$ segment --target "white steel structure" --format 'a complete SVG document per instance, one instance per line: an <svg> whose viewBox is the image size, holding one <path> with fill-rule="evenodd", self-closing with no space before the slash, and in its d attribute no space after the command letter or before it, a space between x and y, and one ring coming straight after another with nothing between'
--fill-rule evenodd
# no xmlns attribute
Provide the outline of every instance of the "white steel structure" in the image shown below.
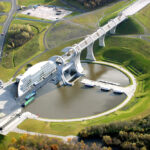
<svg viewBox="0 0 150 150"><path fill-rule="evenodd" d="M20 82L19 80L18 90L18 94L19 98L21 96L32 88L36 85L43 81L43 80L56 71L56 65L51 61L44 61L39 63L38 63L35 65L31 67L25 72L21 78Z"/></svg>

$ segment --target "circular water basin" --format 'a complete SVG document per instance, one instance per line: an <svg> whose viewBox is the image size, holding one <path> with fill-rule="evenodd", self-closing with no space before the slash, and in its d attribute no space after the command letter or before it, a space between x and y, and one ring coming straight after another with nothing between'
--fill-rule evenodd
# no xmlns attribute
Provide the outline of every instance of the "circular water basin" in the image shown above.
<svg viewBox="0 0 150 150"><path fill-rule="evenodd" d="M33 102L25 108L25 111L28 111L41 117L53 119L65 119L78 118L90 116L98 114L106 111L115 107L121 103L122 103L126 96L125 94L118 95L113 93L113 91L106 92L99 90L101 89L97 87L91 88L85 88L83 84L80 83L81 78L75 82L74 86L70 87L71 86L63 86L59 87L56 85L51 84L53 83L48 83L41 88L37 93L35 101ZM86 73L86 77L89 79L97 81L102 80L118 83L122 86L127 86L130 82L128 77L123 73L115 68L104 65L96 64L88 64L84 63L82 64L84 68Z"/></svg>

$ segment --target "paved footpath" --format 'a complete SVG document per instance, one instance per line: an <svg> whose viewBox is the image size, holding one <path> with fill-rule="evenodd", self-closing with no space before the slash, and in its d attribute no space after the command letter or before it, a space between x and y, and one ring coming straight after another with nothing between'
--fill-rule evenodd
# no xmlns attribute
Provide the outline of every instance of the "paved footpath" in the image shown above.
<svg viewBox="0 0 150 150"><path fill-rule="evenodd" d="M16 128L12 131L14 132L22 134L36 135L41 136L47 136L53 138L57 138L61 139L66 142L69 142L67 141L71 139L77 141L78 139L78 137L76 136L71 135L69 136L62 136L50 134L45 134L34 132L32 132L20 129Z"/></svg>

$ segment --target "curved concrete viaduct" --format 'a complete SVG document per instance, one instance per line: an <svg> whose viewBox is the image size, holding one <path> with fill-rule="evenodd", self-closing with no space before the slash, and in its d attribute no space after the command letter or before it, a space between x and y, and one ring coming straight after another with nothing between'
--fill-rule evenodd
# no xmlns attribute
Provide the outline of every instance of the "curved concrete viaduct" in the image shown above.
<svg viewBox="0 0 150 150"><path fill-rule="evenodd" d="M83 50L87 49L87 54L86 59L93 61L95 61L96 60L93 52L93 46L95 41L98 40L99 40L99 46L104 47L105 45L105 36L109 31L111 35L112 34L115 34L117 25L118 25L125 20L130 16L133 15L142 9L149 4L150 4L150 0L137 0L131 5L125 9L121 12L120 12L118 16L113 19L111 19L108 23L101 27L95 32L93 34L89 35L83 40L79 43L72 46L73 47L68 47L62 50L65 54L59 57L62 61L62 63L59 63L58 71L59 77L58 75L58 80L62 80L64 85L71 85L70 80L72 80L75 75L74 73L72 77L71 76L70 72L76 72L76 75L79 76L84 74L83 71L83 69L80 60L80 55ZM57 64L57 62L55 59L55 63ZM61 73L61 77L60 75Z"/></svg>

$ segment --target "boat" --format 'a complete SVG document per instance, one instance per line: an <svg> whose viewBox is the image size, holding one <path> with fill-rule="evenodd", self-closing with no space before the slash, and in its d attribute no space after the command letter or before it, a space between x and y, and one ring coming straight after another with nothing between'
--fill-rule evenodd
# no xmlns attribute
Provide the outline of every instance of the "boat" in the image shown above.
<svg viewBox="0 0 150 150"><path fill-rule="evenodd" d="M118 90L114 90L113 93L116 94L120 94L118 95L123 94L123 92Z"/></svg>
<svg viewBox="0 0 150 150"><path fill-rule="evenodd" d="M25 97L25 99L26 101L32 97L36 95L36 91L33 91Z"/></svg>
<svg viewBox="0 0 150 150"><path fill-rule="evenodd" d="M33 97L29 98L26 102L22 104L22 107L25 107L35 99L34 95Z"/></svg>
<svg viewBox="0 0 150 150"><path fill-rule="evenodd" d="M86 83L85 82L84 86L91 88L95 86L95 85L91 83L92 84Z"/></svg>
<svg viewBox="0 0 150 150"><path fill-rule="evenodd" d="M103 91L107 92L111 90L110 88L106 87L101 87L101 91Z"/></svg>

